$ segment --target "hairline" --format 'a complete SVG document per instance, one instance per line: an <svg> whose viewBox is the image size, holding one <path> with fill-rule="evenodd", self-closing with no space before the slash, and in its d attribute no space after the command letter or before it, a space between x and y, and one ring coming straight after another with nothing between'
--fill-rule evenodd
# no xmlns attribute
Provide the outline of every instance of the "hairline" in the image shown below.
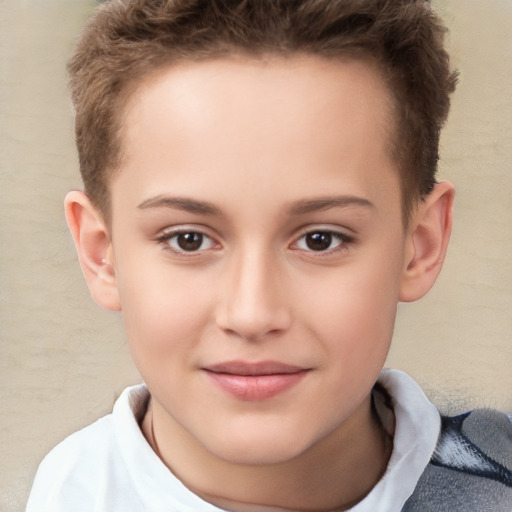
<svg viewBox="0 0 512 512"><path fill-rule="evenodd" d="M329 62L344 62L357 61L373 67L382 81L388 100L386 107L386 119L390 128L388 134L387 149L398 173L403 228L406 229L415 208L425 197L407 186L404 177L406 171L403 167L406 161L398 155L398 141L400 129L400 109L398 105L399 97L393 92L389 71L379 58L366 49L351 48L331 54L324 52L311 50L270 48L264 49L233 46L231 49L226 47L211 50L209 54L184 56L173 55L138 73L126 82L118 94L114 112L114 126L113 137L114 149L102 171L105 195L101 198L90 198L103 217L108 226L111 226L111 185L120 171L124 157L123 144L125 120L129 112L131 103L145 86L160 75L184 63L198 63L216 61L260 62L307 57L313 57Z"/></svg>

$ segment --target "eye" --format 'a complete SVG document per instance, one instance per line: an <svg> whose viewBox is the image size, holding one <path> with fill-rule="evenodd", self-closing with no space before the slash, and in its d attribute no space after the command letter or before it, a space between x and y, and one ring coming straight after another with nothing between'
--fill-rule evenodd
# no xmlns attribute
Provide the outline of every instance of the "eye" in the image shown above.
<svg viewBox="0 0 512 512"><path fill-rule="evenodd" d="M166 245L171 251L178 253L193 253L208 250L213 248L217 245L210 237L203 233L196 231L175 231L164 233L158 240L158 242Z"/></svg>
<svg viewBox="0 0 512 512"><path fill-rule="evenodd" d="M319 230L317 231L311 231L305 234L297 241L296 245L298 249L306 251L321 252L333 251L349 241L347 236L340 233L326 230Z"/></svg>

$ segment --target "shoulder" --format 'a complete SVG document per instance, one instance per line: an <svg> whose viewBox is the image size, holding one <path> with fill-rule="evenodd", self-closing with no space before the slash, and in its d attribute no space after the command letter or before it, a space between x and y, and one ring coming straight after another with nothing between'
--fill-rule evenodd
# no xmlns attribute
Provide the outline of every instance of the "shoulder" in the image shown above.
<svg viewBox="0 0 512 512"><path fill-rule="evenodd" d="M45 457L38 468L27 506L27 512L53 511L51 512L91 510L97 499L106 499L102 494L111 482L126 482L127 488L129 480L123 459L123 451L120 445L118 432L119 414L115 409L129 409L133 394L130 389L125 391L116 404L114 412L66 438ZM131 416L133 425L125 424L126 429L136 428L137 424L133 411Z"/></svg>
<svg viewBox="0 0 512 512"><path fill-rule="evenodd" d="M485 409L480 409L452 417L442 417L440 435L433 455L418 483L415 491L404 507L404 512L423 511L439 511L466 512L474 510L490 512L501 512L509 509L512 502L512 424L508 416L497 411Z"/></svg>
<svg viewBox="0 0 512 512"><path fill-rule="evenodd" d="M51 450L41 462L40 469L50 469L56 466L62 467L62 463L66 460L70 461L85 456L88 458L94 458L98 456L96 452L103 453L106 445L110 444L113 435L112 420L112 415L110 414L99 419L90 425L70 435Z"/></svg>
<svg viewBox="0 0 512 512"><path fill-rule="evenodd" d="M82 510L81 503L87 502L89 496L93 495L109 458L115 457L112 451L115 447L112 420L112 416L108 415L89 426L69 436L48 453L39 466L32 488L27 506L27 512L73 510Z"/></svg>
<svg viewBox="0 0 512 512"><path fill-rule="evenodd" d="M442 430L432 460L432 464L495 480L512 487L512 424L508 416L498 411L485 409L479 409L454 417L442 417Z"/></svg>

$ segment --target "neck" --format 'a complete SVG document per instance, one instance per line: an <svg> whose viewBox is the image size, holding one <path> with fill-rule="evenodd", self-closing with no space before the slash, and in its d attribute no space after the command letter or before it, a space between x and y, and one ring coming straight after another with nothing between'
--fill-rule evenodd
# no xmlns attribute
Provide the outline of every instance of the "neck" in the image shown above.
<svg viewBox="0 0 512 512"><path fill-rule="evenodd" d="M321 512L346 510L364 498L383 475L390 457L392 448L392 438L382 427L380 420L373 410L370 395L352 416L336 429L310 448L293 459L274 464L250 465L234 464L216 457L201 446L186 432L174 431L171 438L166 430L158 428L159 413L158 405L151 401L142 424L142 430L153 449L174 474L191 490L203 499L221 508L236 512L262 512L301 511Z"/></svg>

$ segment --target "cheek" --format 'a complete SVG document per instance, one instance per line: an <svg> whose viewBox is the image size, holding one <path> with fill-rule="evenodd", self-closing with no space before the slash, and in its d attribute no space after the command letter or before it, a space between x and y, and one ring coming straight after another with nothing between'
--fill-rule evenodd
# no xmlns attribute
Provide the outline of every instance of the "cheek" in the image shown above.
<svg viewBox="0 0 512 512"><path fill-rule="evenodd" d="M356 365L366 363L379 365L384 361L391 341L398 299L399 275L399 262L378 263L361 261L357 264L338 269L327 280L311 283L305 296L308 300L303 305L303 318L310 318L314 320L310 327L323 342L325 351L339 358L348 365L350 361Z"/></svg>
<svg viewBox="0 0 512 512"><path fill-rule="evenodd" d="M339 411L338 420L348 416L368 394L378 377L384 365L390 346L396 312L396 293L388 289L382 294L375 286L359 281L346 279L344 287L331 289L329 295L322 300L318 294L311 294L310 313L316 310L316 319L312 329L315 337L321 345L324 354L325 370L325 379L322 384L322 394L337 404L342 396L344 405Z"/></svg>
<svg viewBox="0 0 512 512"><path fill-rule="evenodd" d="M152 358L166 360L178 351L192 348L200 337L202 331L209 320L211 307L211 297L207 287L201 285L201 279L186 272L173 271L172 266L163 264L155 265L148 265L145 270L131 271L132 265L127 265L119 276L119 285L124 319L128 341L135 358Z"/></svg>

